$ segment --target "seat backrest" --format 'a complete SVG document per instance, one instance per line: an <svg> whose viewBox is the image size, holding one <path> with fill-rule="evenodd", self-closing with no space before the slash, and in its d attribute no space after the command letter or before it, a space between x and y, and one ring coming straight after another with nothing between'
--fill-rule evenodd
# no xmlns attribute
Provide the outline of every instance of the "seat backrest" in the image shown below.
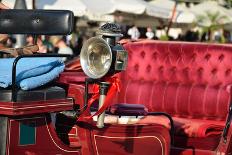
<svg viewBox="0 0 232 155"><path fill-rule="evenodd" d="M64 10L33 10L11 9L7 9L5 10L1 10L0 15L0 34L27 34L34 35L35 39L34 41L36 44L36 35L66 35L71 33L73 29L74 23L74 16L72 11ZM66 57L70 55L44 54L39 54L33 55L32 49L26 49L30 52L24 52L25 49L30 47L24 47L17 52L17 49L13 48L11 50L17 53L13 56L17 56L13 63L10 59L6 59L2 62L11 62L6 67L12 68L12 72L8 72L8 76L12 78L9 84L11 87L11 93L5 92L8 96L8 98L10 94L12 102L17 102L17 96L16 71L16 66L18 62L21 58L38 57ZM53 60L47 60L45 64L38 66L42 68L47 66L45 65L51 66L51 70L45 73L47 74L57 67L56 65L60 63L60 67L63 67L63 63L56 59L55 61L59 63L52 63ZM46 84L57 76L51 77L49 80L47 79L41 83L37 82L33 87L34 88ZM41 73L37 73L39 74L28 76L27 78L35 77L35 76L39 77ZM31 96L29 93L21 93L20 97L28 95ZM29 65L25 63L29 60L25 60L24 63L24 68ZM21 83L20 82L25 79L17 79L17 83ZM62 72L62 68L60 71L56 70L56 73ZM46 93L43 90L42 94ZM52 95L50 93L49 99ZM21 69L17 69L18 71ZM38 94L34 96L38 96ZM0 81L3 82L4 80Z"/></svg>
<svg viewBox="0 0 232 155"><path fill-rule="evenodd" d="M122 84L122 88L118 98L118 102L123 103L138 103L146 105L149 111L161 111L166 112L174 116L192 118L210 119L225 120L230 100L230 86L232 83L232 46L226 45L219 45L196 43L147 41L128 43L124 45L129 54L129 60L127 70L121 74Z"/></svg>
<svg viewBox="0 0 232 155"><path fill-rule="evenodd" d="M10 9L6 10L1 10L0 17L0 33L3 34L21 34L42 35L66 35L71 33L73 29L74 21L74 16L72 12L67 10L27 10L13 9Z"/></svg>

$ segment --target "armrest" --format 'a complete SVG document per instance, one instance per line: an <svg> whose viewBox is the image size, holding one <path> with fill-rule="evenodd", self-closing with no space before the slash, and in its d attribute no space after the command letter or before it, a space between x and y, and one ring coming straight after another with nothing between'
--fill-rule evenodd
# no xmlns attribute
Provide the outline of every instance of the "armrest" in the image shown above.
<svg viewBox="0 0 232 155"><path fill-rule="evenodd" d="M71 84L68 86L68 90L67 95L69 98L73 98L74 103L73 108L72 110L68 110L59 112L60 114L65 116L66 117L70 118L76 121L76 119L80 114L83 110L85 106L84 105L84 93L85 89L84 86L81 85Z"/></svg>
<svg viewBox="0 0 232 155"><path fill-rule="evenodd" d="M83 108L84 109L85 108L84 101L85 89L84 85L70 84L68 88L68 97L70 97L74 98L74 110L78 112L81 112Z"/></svg>
<svg viewBox="0 0 232 155"><path fill-rule="evenodd" d="M109 109L110 114L122 116L132 116L147 115L148 111L146 107L144 105L140 104L128 104L124 103L122 104L118 104L112 105Z"/></svg>
<svg viewBox="0 0 232 155"><path fill-rule="evenodd" d="M148 110L144 105L140 104L129 104L123 103L125 104L118 104L112 105L109 109L109 113L114 115L125 116L141 116L141 115L145 116L149 115L156 116L162 115L168 118L170 122L171 130L170 128L171 142L173 145L174 137L174 123L172 118L169 114L162 112L148 112Z"/></svg>

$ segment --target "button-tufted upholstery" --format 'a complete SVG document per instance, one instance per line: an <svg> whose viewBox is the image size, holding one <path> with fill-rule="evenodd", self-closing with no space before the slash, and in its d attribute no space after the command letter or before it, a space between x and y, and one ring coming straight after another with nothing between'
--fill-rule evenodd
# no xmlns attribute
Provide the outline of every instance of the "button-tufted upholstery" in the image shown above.
<svg viewBox="0 0 232 155"><path fill-rule="evenodd" d="M128 42L124 44L124 48L128 51L129 55L128 67L126 71L119 74L122 86L121 90L114 102L120 103L143 104L148 108L148 111L157 112L167 112L173 117L175 129L174 147L187 151L192 150L188 154L193 154L198 151L200 154L202 150L209 151L204 153L214 154L220 146L221 133L225 126L225 122L228 112L231 99L232 69L232 46L228 45L223 45L196 43L176 42L147 41L141 41L137 42ZM158 118L154 119L150 117L143 120L142 123L146 122L151 123L162 123L163 118ZM175 154L182 154L177 149L173 149ZM163 122L165 125L167 122Z"/></svg>
<svg viewBox="0 0 232 155"><path fill-rule="evenodd" d="M129 52L129 60L127 70L121 74L122 88L117 102L122 103L138 103L146 105L149 111L161 111L166 112L176 117L215 120L225 120L228 110L230 98L230 87L232 83L232 46L226 45L212 45L197 43L166 42L152 41L142 41L140 42L130 42L124 45L125 49Z"/></svg>

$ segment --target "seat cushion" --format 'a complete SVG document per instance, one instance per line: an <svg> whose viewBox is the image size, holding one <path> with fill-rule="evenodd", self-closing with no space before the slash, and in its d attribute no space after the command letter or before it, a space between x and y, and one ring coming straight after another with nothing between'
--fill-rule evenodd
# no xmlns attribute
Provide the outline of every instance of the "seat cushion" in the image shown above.
<svg viewBox="0 0 232 155"><path fill-rule="evenodd" d="M64 89L60 87L56 86L52 87L49 87L32 90L28 91L20 90L17 92L17 102L28 101L41 101L55 99L62 99L66 98L66 93ZM12 98L12 90L10 89L0 89L0 102L11 102Z"/></svg>
<svg viewBox="0 0 232 155"><path fill-rule="evenodd" d="M206 120L192 119L180 118L174 117L174 124L176 132L177 135L181 135L189 137L196 137L203 138L212 136L217 135L221 135L225 125L225 122L223 121L216 121Z"/></svg>
<svg viewBox="0 0 232 155"><path fill-rule="evenodd" d="M208 150L215 150L217 148L220 141L221 136L219 135L212 135L214 136L204 137L205 138L199 137L193 137L179 136L175 136L174 139L174 147L181 148L189 148L195 150L193 149Z"/></svg>
<svg viewBox="0 0 232 155"><path fill-rule="evenodd" d="M203 138L221 134L224 128L225 122L223 121L215 121L207 120L193 119L189 119L183 118L173 117L174 122L175 134L176 135L188 137L199 138ZM141 124L151 124L153 123L162 124L167 127L170 128L169 120L165 117L161 116L145 116L137 121L136 123Z"/></svg>
<svg viewBox="0 0 232 155"><path fill-rule="evenodd" d="M189 119L173 117L174 123L175 135L196 138L203 138L212 136L217 135L221 135L222 132L224 128L225 122L221 121L202 120L194 119ZM120 117L112 115L107 115L105 118L105 123L116 124L160 124L170 129L170 122L166 117L162 116L154 116L134 117L128 117L130 116L124 117Z"/></svg>
<svg viewBox="0 0 232 155"><path fill-rule="evenodd" d="M225 123L224 121L212 121L208 120L192 119L173 117L174 123L175 134L174 139L174 146L180 148L203 149L201 150L215 150L219 143L221 136ZM150 124L154 123L158 124L162 124L167 127L170 128L169 120L166 118L162 116L146 116L138 121L137 123L140 124L145 124L143 123Z"/></svg>
<svg viewBox="0 0 232 155"><path fill-rule="evenodd" d="M221 121L211 121L207 120L189 119L173 117L174 123L175 134L174 139L174 145L175 147L186 148L194 148L206 150L213 150L217 147L220 140L221 134L223 130L225 122ZM153 116L137 117L139 118L126 116L127 117L120 117L113 115L107 115L105 118L105 123L110 124L130 124L145 125L157 124L165 126L165 127L170 129L170 124L169 120L165 117L161 116ZM95 122L97 119L97 117L94 117Z"/></svg>

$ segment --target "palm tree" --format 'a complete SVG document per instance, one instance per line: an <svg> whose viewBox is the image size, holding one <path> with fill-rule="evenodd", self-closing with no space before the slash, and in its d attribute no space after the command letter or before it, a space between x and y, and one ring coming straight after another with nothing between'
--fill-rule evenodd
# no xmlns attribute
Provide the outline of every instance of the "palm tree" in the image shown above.
<svg viewBox="0 0 232 155"><path fill-rule="evenodd" d="M232 6L232 0L224 0L224 1L226 5L226 7L231 8Z"/></svg>
<svg viewBox="0 0 232 155"><path fill-rule="evenodd" d="M228 19L227 16L221 15L220 12L216 11L218 12L211 12L207 11L204 15L199 15L197 18L197 22L200 26L204 26L203 27L204 32L208 33L209 39L209 41L213 41L213 37L214 31L218 30L222 28L223 28L223 24L224 24L223 22Z"/></svg>

